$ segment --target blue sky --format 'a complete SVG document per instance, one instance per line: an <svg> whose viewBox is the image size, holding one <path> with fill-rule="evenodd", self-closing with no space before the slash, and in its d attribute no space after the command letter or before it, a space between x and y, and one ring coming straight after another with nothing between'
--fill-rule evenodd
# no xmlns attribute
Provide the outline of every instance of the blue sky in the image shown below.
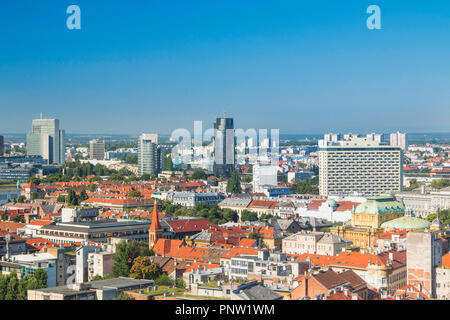
<svg viewBox="0 0 450 320"><path fill-rule="evenodd" d="M58 118L68 133L131 133L152 132L169 133L176 128L192 129L194 120L204 120L204 127L210 127L216 117L224 112L235 118L236 128L279 128L282 133L356 132L400 130L410 132L450 132L450 3L446 1L352 1L265 1L174 1L127 1L74 0L70 1L23 0L19 1L3 1L0 6L0 133L22 133L30 130L31 120L43 112L45 116ZM381 7L382 30L367 30L366 25L366 8L372 3ZM69 31L66 27L66 7L76 3L81 9L82 29Z"/></svg>

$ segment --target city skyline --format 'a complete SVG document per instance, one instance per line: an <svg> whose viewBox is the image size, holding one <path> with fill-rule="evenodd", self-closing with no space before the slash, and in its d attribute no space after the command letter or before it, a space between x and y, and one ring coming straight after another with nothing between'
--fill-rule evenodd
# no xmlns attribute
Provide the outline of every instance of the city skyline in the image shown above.
<svg viewBox="0 0 450 320"><path fill-rule="evenodd" d="M446 32L450 6L437 4L424 6L420 1L397 1L393 3L380 3L382 18L382 30L370 30L366 28L367 4L349 0L345 5L327 1L312 4L287 1L281 5L263 1L256 5L248 3L214 4L203 1L188 5L182 2L170 6L156 3L140 4L131 8L122 3L112 6L100 1L94 3L82 0L77 2L81 9L83 22L81 30L68 30L64 24L67 17L65 4L25 2L6 4L0 14L0 33L5 40L5 47L0 54L0 104L9 115L0 119L2 133L26 132L29 119L37 118L40 112L64 122L67 132L86 133L126 133L137 134L148 131L167 133L198 120L208 123L225 109L230 116L240 120L235 125L244 128L279 128L281 133L323 133L329 131L360 132L369 131L396 132L450 132L447 120L450 115L447 74L450 68L446 61L450 51Z"/></svg>

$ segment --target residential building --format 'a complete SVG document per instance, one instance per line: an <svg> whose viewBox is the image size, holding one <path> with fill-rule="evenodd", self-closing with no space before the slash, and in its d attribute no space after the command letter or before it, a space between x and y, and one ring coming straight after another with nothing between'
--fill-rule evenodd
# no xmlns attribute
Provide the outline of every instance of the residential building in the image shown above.
<svg viewBox="0 0 450 320"><path fill-rule="evenodd" d="M282 252L290 254L297 254L310 253L324 255L336 255L340 253L343 248L351 246L352 242L341 238L333 234L321 232L302 231L286 237L282 241Z"/></svg>
<svg viewBox="0 0 450 320"><path fill-rule="evenodd" d="M262 190L263 186L272 187L277 187L277 182L278 166L273 165L269 165L255 164L253 167L253 192L263 192Z"/></svg>
<svg viewBox="0 0 450 320"><path fill-rule="evenodd" d="M103 277L107 275L112 275L112 268L114 264L114 254L110 252L106 251L100 251L88 253L87 263L88 265L88 281L92 281L93 277L97 276Z"/></svg>
<svg viewBox="0 0 450 320"><path fill-rule="evenodd" d="M346 140L330 141L325 139L319 141L319 190L321 195L341 195L350 194L354 192L360 192L365 196L372 196L394 192L402 190L403 182L403 152L401 148L397 147L382 145L377 141L370 137L363 138L352 136Z"/></svg>
<svg viewBox="0 0 450 320"><path fill-rule="evenodd" d="M60 123L58 119L44 119L34 119L32 122L32 131L27 134L27 154L30 156L38 155L47 160L47 164L61 164L65 162L65 131L60 129Z"/></svg>
<svg viewBox="0 0 450 320"><path fill-rule="evenodd" d="M104 160L105 158L105 142L98 139L95 139L90 141L89 146L90 159L93 160Z"/></svg>
<svg viewBox="0 0 450 320"><path fill-rule="evenodd" d="M235 144L234 127L233 118L226 118L225 113L223 118L217 118L214 124L214 160L213 169L214 173L218 176L225 177L230 177L234 170L235 162Z"/></svg>
<svg viewBox="0 0 450 320"><path fill-rule="evenodd" d="M391 133L390 136L390 145L392 146L401 147L404 152L406 152L408 149L408 138L406 133L403 133L398 132L394 133Z"/></svg>
<svg viewBox="0 0 450 320"><path fill-rule="evenodd" d="M330 297L341 292L348 297L348 292L351 294L352 300L368 299L368 287L366 282L352 270L343 271L338 273L331 269L326 270L321 270L298 276L295 280L298 284L291 292L290 296L291 300L298 300L308 298L316 300L326 300Z"/></svg>

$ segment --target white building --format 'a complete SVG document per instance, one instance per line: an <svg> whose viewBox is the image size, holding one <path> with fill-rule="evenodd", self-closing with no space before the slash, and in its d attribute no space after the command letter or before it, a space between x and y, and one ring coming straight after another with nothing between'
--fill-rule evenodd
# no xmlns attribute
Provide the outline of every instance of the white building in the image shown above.
<svg viewBox="0 0 450 320"><path fill-rule="evenodd" d="M397 133L391 133L390 136L390 145L393 146L401 147L403 151L407 151L408 149L408 141L407 134L405 133L395 132Z"/></svg>
<svg viewBox="0 0 450 320"><path fill-rule="evenodd" d="M319 189L321 195L330 195L349 194L355 192L360 192L365 196L371 196L401 191L403 183L403 152L401 148L397 147L382 145L371 137L361 138L354 135L346 135L349 139L336 141L319 140Z"/></svg>
<svg viewBox="0 0 450 320"><path fill-rule="evenodd" d="M263 186L277 186L277 180L278 166L272 165L267 165L255 164L253 167L253 192L259 192Z"/></svg>

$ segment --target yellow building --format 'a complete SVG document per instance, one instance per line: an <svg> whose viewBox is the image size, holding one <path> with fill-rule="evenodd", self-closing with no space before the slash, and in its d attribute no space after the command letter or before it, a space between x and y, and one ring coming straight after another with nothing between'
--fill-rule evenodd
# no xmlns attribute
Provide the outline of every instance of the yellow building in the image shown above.
<svg viewBox="0 0 450 320"><path fill-rule="evenodd" d="M331 233L335 234L347 240L352 241L354 246L358 246L364 249L369 249L373 244L374 239L382 230L381 225L387 221L389 221L404 216L405 212L404 205L390 196L380 196L368 198L366 202L360 204L353 210L350 224L345 225L332 228Z"/></svg>

